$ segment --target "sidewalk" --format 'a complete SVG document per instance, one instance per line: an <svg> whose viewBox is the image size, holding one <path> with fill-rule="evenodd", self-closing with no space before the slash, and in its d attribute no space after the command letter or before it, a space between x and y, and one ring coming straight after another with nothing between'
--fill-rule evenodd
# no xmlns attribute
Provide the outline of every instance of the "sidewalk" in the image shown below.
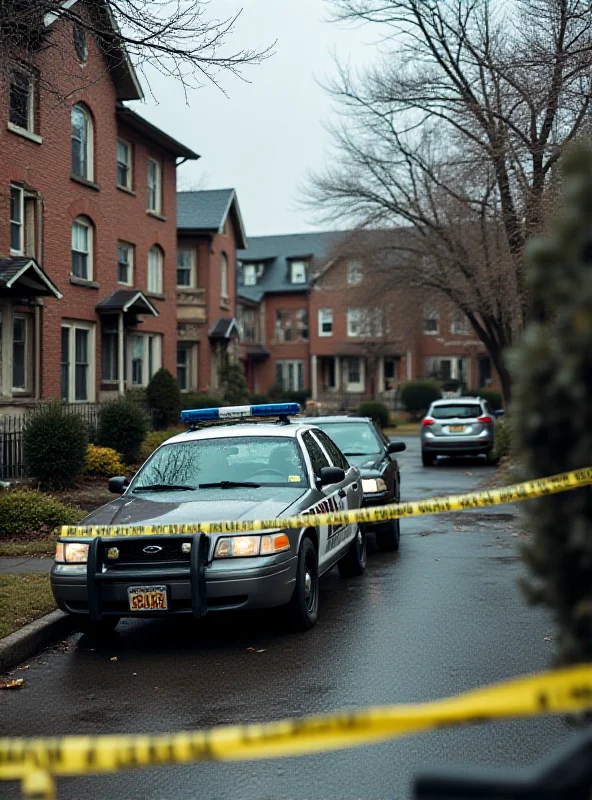
<svg viewBox="0 0 592 800"><path fill-rule="evenodd" d="M45 558L40 558L32 556L22 556L20 557L0 557L0 574L5 573L20 573L49 572L53 559L49 556Z"/></svg>

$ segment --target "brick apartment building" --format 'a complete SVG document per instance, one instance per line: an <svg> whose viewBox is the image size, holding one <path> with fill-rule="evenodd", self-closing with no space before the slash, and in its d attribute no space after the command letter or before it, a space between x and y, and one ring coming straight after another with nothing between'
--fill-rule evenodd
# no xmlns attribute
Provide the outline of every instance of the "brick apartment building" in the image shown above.
<svg viewBox="0 0 592 800"><path fill-rule="evenodd" d="M99 401L129 388L145 386L161 364L174 373L176 362L176 161L199 157L125 106L125 102L142 99L142 91L130 60L110 42L108 47L73 22L48 16L44 19L50 45L22 55L22 59L9 65L1 80L0 169L0 220L0 299L2 332L0 354L0 402L6 410L23 408L42 398L62 398L65 402L84 403Z"/></svg>

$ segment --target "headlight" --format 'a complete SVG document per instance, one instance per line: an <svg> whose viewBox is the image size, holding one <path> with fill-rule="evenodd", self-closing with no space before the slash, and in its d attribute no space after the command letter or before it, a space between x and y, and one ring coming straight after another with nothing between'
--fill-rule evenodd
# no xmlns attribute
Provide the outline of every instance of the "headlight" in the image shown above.
<svg viewBox="0 0 592 800"><path fill-rule="evenodd" d="M277 533L258 536L241 536L225 537L218 540L215 551L215 558L251 557L261 555L271 555L289 550L290 544L288 536L284 533Z"/></svg>
<svg viewBox="0 0 592 800"><path fill-rule="evenodd" d="M387 487L385 482L381 477L376 479L362 479L362 487L364 493L376 493L386 491Z"/></svg>
<svg viewBox="0 0 592 800"><path fill-rule="evenodd" d="M89 544L85 543L79 543L75 542L69 543L58 542L56 548L56 554L55 558L56 562L86 564L88 558Z"/></svg>

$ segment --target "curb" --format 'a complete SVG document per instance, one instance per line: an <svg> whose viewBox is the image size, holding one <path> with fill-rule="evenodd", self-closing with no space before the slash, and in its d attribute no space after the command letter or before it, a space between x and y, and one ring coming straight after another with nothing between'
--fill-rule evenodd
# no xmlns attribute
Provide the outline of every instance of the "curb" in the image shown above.
<svg viewBox="0 0 592 800"><path fill-rule="evenodd" d="M0 673L6 672L55 642L67 636L77 629L75 620L59 610L57 610L28 624L6 637L0 640Z"/></svg>

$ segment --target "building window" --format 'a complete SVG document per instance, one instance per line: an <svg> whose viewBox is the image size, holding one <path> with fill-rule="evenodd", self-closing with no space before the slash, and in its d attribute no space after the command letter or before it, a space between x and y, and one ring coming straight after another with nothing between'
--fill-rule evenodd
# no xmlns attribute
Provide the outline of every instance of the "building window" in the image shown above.
<svg viewBox="0 0 592 800"><path fill-rule="evenodd" d="M426 313L424 319L424 333L430 335L437 335L439 332L439 316L438 312L432 310Z"/></svg>
<svg viewBox="0 0 592 800"><path fill-rule="evenodd" d="M92 182L94 176L93 163L93 136L92 121L89 113L86 108L79 104L72 107L71 116L71 167L72 175Z"/></svg>
<svg viewBox="0 0 592 800"><path fill-rule="evenodd" d="M359 337L361 334L361 330L360 309L347 309L347 336L353 338Z"/></svg>
<svg viewBox="0 0 592 800"><path fill-rule="evenodd" d="M73 38L75 51L81 64L85 64L88 57L88 48L86 32L84 27L79 23L75 21L73 28Z"/></svg>
<svg viewBox="0 0 592 800"><path fill-rule="evenodd" d="M196 284L195 268L196 262L196 251L193 249L179 249L177 252L177 286L181 288L194 288Z"/></svg>
<svg viewBox="0 0 592 800"><path fill-rule="evenodd" d="M328 309L319 309L318 314L318 329L320 337L327 337L332 336L333 330L333 318L332 309Z"/></svg>
<svg viewBox="0 0 592 800"><path fill-rule="evenodd" d="M306 309L301 309L296 312L296 327L299 339L303 341L308 341L309 336L308 313Z"/></svg>
<svg viewBox="0 0 592 800"><path fill-rule="evenodd" d="M351 261L347 263L347 282L348 286L356 286L360 284L362 280L362 263L355 261Z"/></svg>
<svg viewBox="0 0 592 800"><path fill-rule="evenodd" d="M118 336L117 323L114 318L102 319L101 338L101 380L104 382L116 382L119 378L119 369Z"/></svg>
<svg viewBox="0 0 592 800"><path fill-rule="evenodd" d="M221 281L220 285L221 297L221 303L229 303L228 275L228 260L226 254L223 252L221 255Z"/></svg>
<svg viewBox="0 0 592 800"><path fill-rule="evenodd" d="M466 335L470 333L469 320L461 311L454 311L451 316L451 333L458 335Z"/></svg>
<svg viewBox="0 0 592 800"><path fill-rule="evenodd" d="M180 342L177 346L177 378L179 385L181 391L190 391L197 383L194 373L194 360L195 346L191 344L182 344Z"/></svg>
<svg viewBox="0 0 592 800"><path fill-rule="evenodd" d="M161 367L162 349L162 336L158 334L146 334L135 334L129 337L128 344L128 357L129 369L128 373L131 377L131 385L135 387L146 386L156 371Z"/></svg>
<svg viewBox="0 0 592 800"><path fill-rule="evenodd" d="M22 188L11 185L10 218L10 251L14 254L22 254L24 251L24 192Z"/></svg>
<svg viewBox="0 0 592 800"><path fill-rule="evenodd" d="M89 281L93 279L93 230L91 222L87 218L79 217L72 223L72 257L71 272L72 276Z"/></svg>
<svg viewBox="0 0 592 800"><path fill-rule="evenodd" d="M117 246L118 256L118 283L126 285L133 285L133 274L134 252L134 247L128 243L119 242Z"/></svg>
<svg viewBox="0 0 592 800"><path fill-rule="evenodd" d="M307 279L307 272L306 263L302 261L294 261L290 263L290 282L293 284L302 284L306 283Z"/></svg>
<svg viewBox="0 0 592 800"><path fill-rule="evenodd" d="M427 377L433 378L442 382L453 381L457 381L465 386L468 379L468 370L469 362L467 357L447 357L443 358L437 357L430 357L425 360L425 369Z"/></svg>
<svg viewBox="0 0 592 800"><path fill-rule="evenodd" d="M347 390L358 392L364 391L364 371L362 358L357 357L347 359L346 375L347 381Z"/></svg>
<svg viewBox="0 0 592 800"><path fill-rule="evenodd" d="M12 385L13 391L27 391L27 319L16 315L13 319L13 362Z"/></svg>
<svg viewBox="0 0 592 800"><path fill-rule="evenodd" d="M64 402L88 402L94 400L94 326L88 323L76 322L62 324L61 333L61 397Z"/></svg>
<svg viewBox="0 0 592 800"><path fill-rule="evenodd" d="M393 391L396 387L396 360L392 358L385 358L383 362L383 382L385 391Z"/></svg>
<svg viewBox="0 0 592 800"><path fill-rule="evenodd" d="M297 310L276 310L275 336L275 340L279 342L304 341L308 341L309 334L308 315L306 309L301 309Z"/></svg>
<svg viewBox="0 0 592 800"><path fill-rule="evenodd" d="M147 210L150 212L160 214L162 210L162 186L161 163L153 159L149 159L147 170L148 194L148 201Z"/></svg>
<svg viewBox="0 0 592 800"><path fill-rule="evenodd" d="M163 294L163 264L164 258L162 250L157 246L153 246L150 250L148 256L148 272L147 291L154 294Z"/></svg>
<svg viewBox="0 0 592 800"><path fill-rule="evenodd" d="M35 82L33 76L23 70L15 69L11 73L9 108L9 123L16 128L32 133L34 132L35 112Z"/></svg>
<svg viewBox="0 0 592 800"><path fill-rule="evenodd" d="M128 142L118 139L117 142L117 185L121 188L132 190L132 146Z"/></svg>
<svg viewBox="0 0 592 800"><path fill-rule="evenodd" d="M257 319L257 310L250 308L244 308L243 306L239 306L238 311L238 315L240 334L241 340L246 343L259 343Z"/></svg>
<svg viewBox="0 0 592 800"><path fill-rule="evenodd" d="M242 270L243 284L245 286L253 286L257 284L257 264L248 264L243 266Z"/></svg>
<svg viewBox="0 0 592 800"><path fill-rule="evenodd" d="M283 360L276 362L276 384L286 391L304 391L304 362L300 360Z"/></svg>

